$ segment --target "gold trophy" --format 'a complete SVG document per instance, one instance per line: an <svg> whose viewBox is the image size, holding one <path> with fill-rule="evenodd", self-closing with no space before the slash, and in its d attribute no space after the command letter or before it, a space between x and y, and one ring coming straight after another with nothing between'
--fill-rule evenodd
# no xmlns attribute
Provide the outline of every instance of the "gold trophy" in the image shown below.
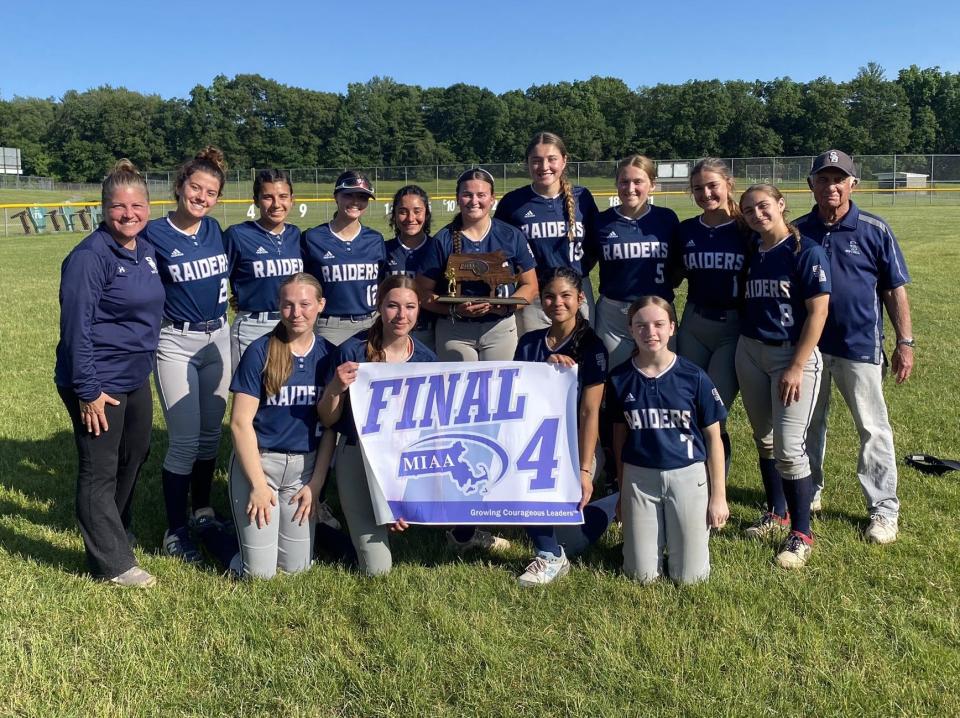
<svg viewBox="0 0 960 718"><path fill-rule="evenodd" d="M436 301L443 303L459 303L482 302L499 305L526 305L530 303L523 297L496 297L497 285L516 283L518 276L512 270L504 251L498 250L490 253L454 253L449 256L444 274L448 282L448 291L446 296L438 296ZM485 282L489 288L489 296L460 296L461 282Z"/></svg>

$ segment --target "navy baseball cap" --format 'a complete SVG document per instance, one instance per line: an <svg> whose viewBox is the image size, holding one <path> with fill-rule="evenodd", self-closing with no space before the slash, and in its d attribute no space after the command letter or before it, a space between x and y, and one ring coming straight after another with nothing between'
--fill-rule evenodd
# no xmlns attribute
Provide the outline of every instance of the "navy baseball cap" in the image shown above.
<svg viewBox="0 0 960 718"><path fill-rule="evenodd" d="M857 177L856 170L853 161L850 156L839 150L831 149L821 154L814 159L810 173L811 176L825 169L837 169L855 178Z"/></svg>

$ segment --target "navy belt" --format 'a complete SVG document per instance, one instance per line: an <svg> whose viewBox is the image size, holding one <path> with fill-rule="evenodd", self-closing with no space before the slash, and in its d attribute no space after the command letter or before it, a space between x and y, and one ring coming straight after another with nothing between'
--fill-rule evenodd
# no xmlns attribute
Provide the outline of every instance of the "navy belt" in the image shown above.
<svg viewBox="0 0 960 718"><path fill-rule="evenodd" d="M256 312L252 311L250 312L246 312L249 318L260 322L271 321L279 321L281 318L281 313L278 311L270 311Z"/></svg>
<svg viewBox="0 0 960 718"><path fill-rule="evenodd" d="M329 317L334 318L341 320L347 320L355 322L365 321L373 317L374 313L371 312L366 314L348 315L328 315Z"/></svg>
<svg viewBox="0 0 960 718"><path fill-rule="evenodd" d="M217 331L223 327L225 323L225 316L222 316L217 319L198 322L183 322L171 321L169 325L179 331L186 331L210 333Z"/></svg>
<svg viewBox="0 0 960 718"><path fill-rule="evenodd" d="M710 320L724 322L728 320L728 314L735 310L720 309L693 304L691 304L692 311L696 314Z"/></svg>
<svg viewBox="0 0 960 718"><path fill-rule="evenodd" d="M793 347L795 343L789 340L780 340L760 339L756 340L767 346L778 347Z"/></svg>

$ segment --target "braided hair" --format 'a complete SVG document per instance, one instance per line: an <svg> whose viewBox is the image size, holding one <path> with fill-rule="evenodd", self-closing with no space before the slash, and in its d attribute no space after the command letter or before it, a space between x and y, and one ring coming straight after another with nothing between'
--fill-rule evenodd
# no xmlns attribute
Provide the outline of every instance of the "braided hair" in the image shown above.
<svg viewBox="0 0 960 718"><path fill-rule="evenodd" d="M567 172L566 163L559 180L560 184L560 193L564 199L567 229L566 233L569 242L575 242L576 214L576 205L573 185L570 181ZM565 162L569 156L563 139L557 134L545 131L541 131L534 135L527 147L525 153L528 163L530 155L535 148L540 145L549 145L555 147Z"/></svg>
<svg viewBox="0 0 960 718"><path fill-rule="evenodd" d="M456 193L459 196L462 185L469 181L474 180L484 181L490 185L492 195L495 189L493 176L487 171L481 168L476 168L465 171L458 177L456 185ZM450 223L449 227L454 254L459 254L462 250L462 213L458 212Z"/></svg>

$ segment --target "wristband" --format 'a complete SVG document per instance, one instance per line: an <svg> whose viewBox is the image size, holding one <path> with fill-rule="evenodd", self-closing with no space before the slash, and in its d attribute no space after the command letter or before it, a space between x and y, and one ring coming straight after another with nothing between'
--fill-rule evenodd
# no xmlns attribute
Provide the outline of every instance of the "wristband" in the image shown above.
<svg viewBox="0 0 960 718"><path fill-rule="evenodd" d="M896 341L897 346L906 346L912 348L916 346L915 339L911 338L906 338L904 339L900 339Z"/></svg>

